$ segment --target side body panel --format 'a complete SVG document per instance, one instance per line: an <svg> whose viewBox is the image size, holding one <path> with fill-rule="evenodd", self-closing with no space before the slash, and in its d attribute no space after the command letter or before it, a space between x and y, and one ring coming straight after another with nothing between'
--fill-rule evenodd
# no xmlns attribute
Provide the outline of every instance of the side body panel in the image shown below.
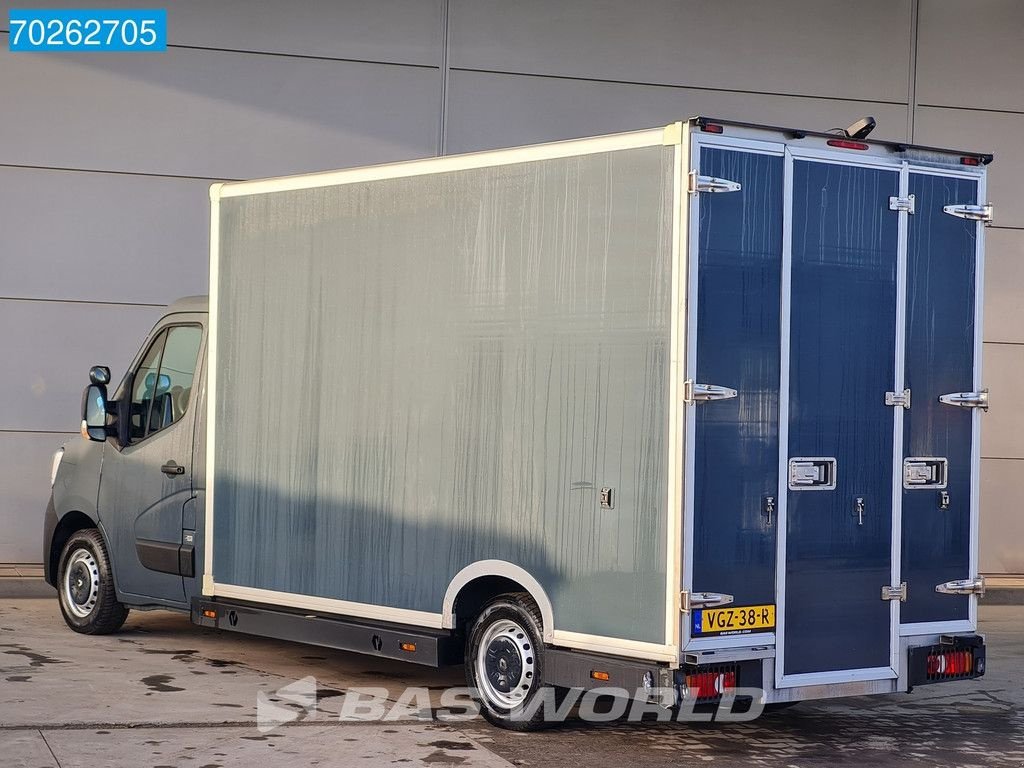
<svg viewBox="0 0 1024 768"><path fill-rule="evenodd" d="M666 636L667 568L668 411L676 145L649 146L430 174L225 197L219 203L214 314L216 384L210 386L215 439L206 495L213 500L212 591L287 601L305 595L395 610L387 615L413 622L437 620L448 585L463 567L493 559L523 569L539 582L552 606L556 632L664 647L675 640Z"/></svg>

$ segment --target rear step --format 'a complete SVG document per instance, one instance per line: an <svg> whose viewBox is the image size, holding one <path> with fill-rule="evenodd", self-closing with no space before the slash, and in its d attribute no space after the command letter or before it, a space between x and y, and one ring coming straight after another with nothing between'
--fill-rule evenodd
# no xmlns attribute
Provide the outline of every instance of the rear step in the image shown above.
<svg viewBox="0 0 1024 768"><path fill-rule="evenodd" d="M198 597L192 599L191 621L200 626L267 637L410 662L434 667L461 662L462 646L449 630L431 630L390 623L372 623L346 617L325 616L241 601Z"/></svg>

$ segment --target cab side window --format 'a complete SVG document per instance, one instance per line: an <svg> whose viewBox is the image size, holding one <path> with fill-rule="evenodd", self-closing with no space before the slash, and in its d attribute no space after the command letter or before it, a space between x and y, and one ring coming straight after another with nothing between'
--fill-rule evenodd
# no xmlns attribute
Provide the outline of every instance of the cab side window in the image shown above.
<svg viewBox="0 0 1024 768"><path fill-rule="evenodd" d="M145 355L135 374L130 412L131 416L130 435L134 442L172 425L184 415L191 399L196 366L203 332L199 326L184 325L171 327L162 331Z"/></svg>
<svg viewBox="0 0 1024 768"><path fill-rule="evenodd" d="M135 372L130 409L130 421L129 434L133 441L141 440L146 436L152 408L161 358L167 336L167 330L161 332L157 338L152 344Z"/></svg>

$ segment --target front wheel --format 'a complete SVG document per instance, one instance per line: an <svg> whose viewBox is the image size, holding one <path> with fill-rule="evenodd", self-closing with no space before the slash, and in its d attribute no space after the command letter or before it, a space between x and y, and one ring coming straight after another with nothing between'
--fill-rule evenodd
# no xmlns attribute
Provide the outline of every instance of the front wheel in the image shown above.
<svg viewBox="0 0 1024 768"><path fill-rule="evenodd" d="M555 703L552 689L545 689L543 684L544 654L540 613L530 596L524 593L500 595L485 606L475 620L467 640L465 665L468 684L482 708L483 716L493 724L507 729L521 731L535 730L545 725L545 702L537 698L543 694Z"/></svg>
<svg viewBox="0 0 1024 768"><path fill-rule="evenodd" d="M72 630L85 634L108 634L117 630L125 623L129 610L117 600L106 546L101 534L95 529L83 529L72 534L63 549L59 563L57 586L60 606L65 621Z"/></svg>

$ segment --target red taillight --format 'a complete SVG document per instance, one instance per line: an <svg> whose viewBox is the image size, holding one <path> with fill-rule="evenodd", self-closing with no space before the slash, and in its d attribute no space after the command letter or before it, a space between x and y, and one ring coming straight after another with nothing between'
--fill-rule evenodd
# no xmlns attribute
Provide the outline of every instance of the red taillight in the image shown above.
<svg viewBox="0 0 1024 768"><path fill-rule="evenodd" d="M968 166L981 166L981 161L978 157L965 156L960 157L960 164Z"/></svg>
<svg viewBox="0 0 1024 768"><path fill-rule="evenodd" d="M861 150L865 150L869 149L869 145L865 143L844 139L831 139L826 142L829 146L846 149Z"/></svg>
<svg viewBox="0 0 1024 768"><path fill-rule="evenodd" d="M721 134L724 132L724 128L721 124L707 123L700 123L700 131L710 133Z"/></svg>
<svg viewBox="0 0 1024 768"><path fill-rule="evenodd" d="M736 671L712 671L691 673L686 675L686 683L691 696L699 700L716 699L736 688Z"/></svg>
<svg viewBox="0 0 1024 768"><path fill-rule="evenodd" d="M929 677L953 677L971 674L973 670L973 654L969 651L949 651L940 653L929 654L927 658L926 672Z"/></svg>

